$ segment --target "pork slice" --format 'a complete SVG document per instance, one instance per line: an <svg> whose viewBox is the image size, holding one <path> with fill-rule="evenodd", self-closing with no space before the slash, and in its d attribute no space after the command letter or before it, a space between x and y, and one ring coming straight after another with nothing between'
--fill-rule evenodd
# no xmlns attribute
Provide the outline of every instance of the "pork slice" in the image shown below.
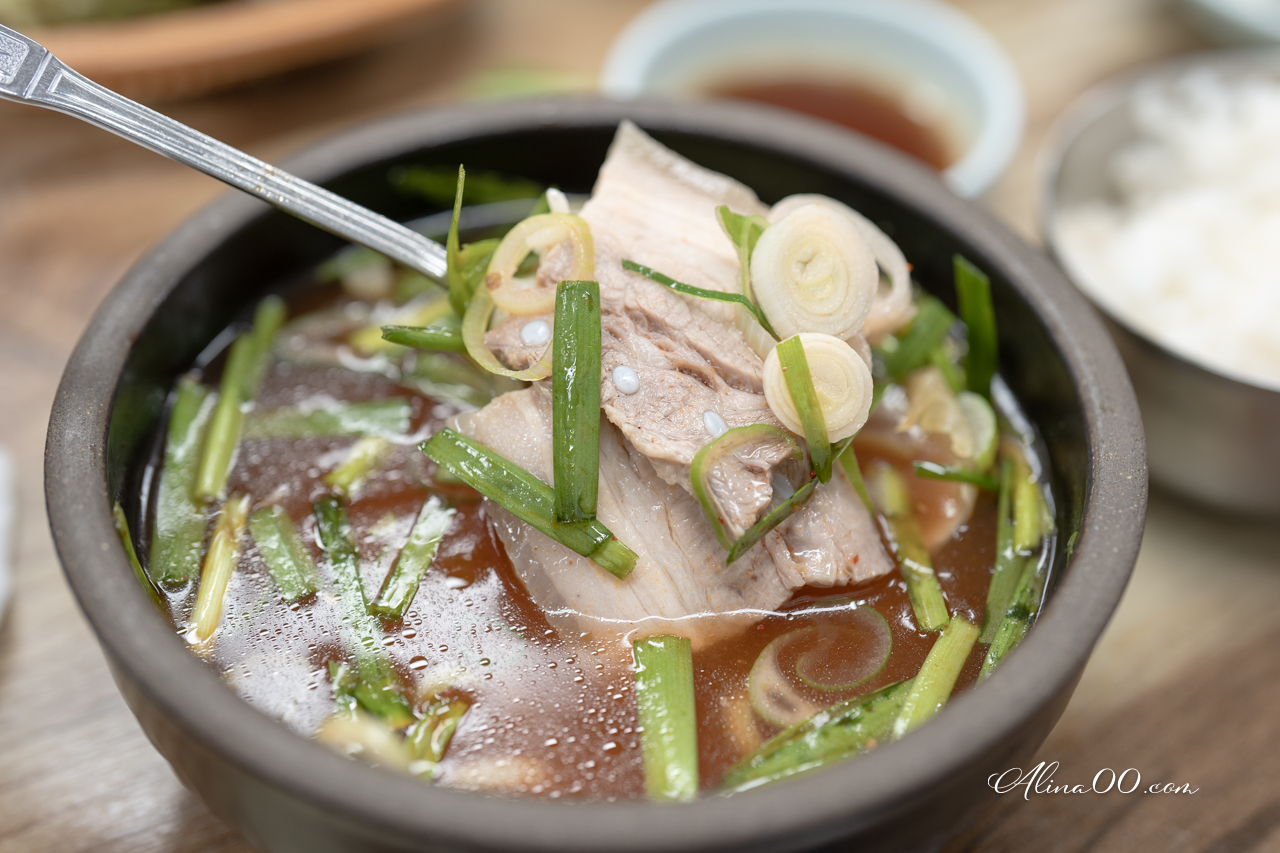
<svg viewBox="0 0 1280 853"><path fill-rule="evenodd" d="M728 567L699 505L689 494L659 478L646 458L629 446L618 430L602 419L598 519L638 554L638 564L626 580L618 579L491 503L487 504L513 566L534 599L558 629L619 635L675 633L689 638L698 649L732 635L786 601L797 582L792 572L784 579L769 551L757 547ZM545 382L501 396L479 411L456 416L454 427L550 484L552 480L551 404Z"/></svg>

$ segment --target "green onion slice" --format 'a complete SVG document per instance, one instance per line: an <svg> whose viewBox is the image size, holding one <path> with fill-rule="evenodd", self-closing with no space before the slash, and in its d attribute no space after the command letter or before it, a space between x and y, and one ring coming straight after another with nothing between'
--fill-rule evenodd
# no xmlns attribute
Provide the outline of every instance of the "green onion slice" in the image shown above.
<svg viewBox="0 0 1280 853"><path fill-rule="evenodd" d="M143 569L136 553L125 514L119 502L114 502L113 507L113 521L116 530L136 578L145 589L155 605L163 610L162 602L159 591Z"/></svg>
<svg viewBox="0 0 1280 853"><path fill-rule="evenodd" d="M485 344L484 337L496 306L487 288L481 286L475 292L466 310L462 325L462 332L467 353L482 367L491 373L522 381L531 382L546 378L551 372L551 346L540 360L526 370L516 371L505 367Z"/></svg>
<svg viewBox="0 0 1280 853"><path fill-rule="evenodd" d="M456 322L442 321L430 326L420 327L389 325L380 327L383 340L406 347L429 351L462 353L466 351L466 345L462 334L460 321Z"/></svg>
<svg viewBox="0 0 1280 853"><path fill-rule="evenodd" d="M423 506L400 553L385 580L371 607L376 614L390 619L402 619L420 584L455 516L456 510L446 506L437 496L431 496Z"/></svg>
<svg viewBox="0 0 1280 853"><path fill-rule="evenodd" d="M635 565L638 556L598 521L558 522L555 513L555 496L551 488L527 471L452 429L444 428L418 447L421 451L455 476L526 523L579 554L588 558L620 579L626 578Z"/></svg>
<svg viewBox="0 0 1280 853"><path fill-rule="evenodd" d="M694 691L691 643L685 638L667 635L636 640L633 644L635 670L637 715L640 726L640 738L648 795L655 801L689 801L696 796L699 780L696 713Z"/></svg>
<svg viewBox="0 0 1280 853"><path fill-rule="evenodd" d="M991 295L989 278L968 260L958 254L953 257L954 276L960 317L968 331L968 352L965 358L966 379L969 390L991 399L991 381L996 372L998 360L996 320Z"/></svg>
<svg viewBox="0 0 1280 853"><path fill-rule="evenodd" d="M891 381L900 383L913 371L929 363L932 353L942 342L956 321L956 316L939 300L925 293L916 300L917 312L906 332L901 337L889 336L875 349Z"/></svg>
<svg viewBox="0 0 1280 853"><path fill-rule="evenodd" d="M743 534L733 545L729 552L726 565L734 562L808 501L818 484L817 477L811 479L792 495L776 507Z"/></svg>
<svg viewBox="0 0 1280 853"><path fill-rule="evenodd" d="M552 378L553 455L556 517L559 522L574 522L595 518L598 495L601 373L601 307L599 283L592 281L562 281L557 290L553 346L556 369Z"/></svg>
<svg viewBox="0 0 1280 853"><path fill-rule="evenodd" d="M899 738L933 717L949 699L964 665L978 637L979 629L960 616L955 616L935 642L913 683L902 709L893 726L893 737Z"/></svg>
<svg viewBox="0 0 1280 853"><path fill-rule="evenodd" d="M411 425L412 406L409 400L402 397L352 403L335 403L319 408L284 408L251 411L245 415L242 432L245 439L290 439L401 435L407 433Z"/></svg>
<svg viewBox="0 0 1280 853"><path fill-rule="evenodd" d="M965 483L974 485L985 490L995 492L999 490L1000 484L990 476L962 466L949 466L925 460L915 460L913 466L915 475L924 479Z"/></svg>
<svg viewBox="0 0 1280 853"><path fill-rule="evenodd" d="M749 300L753 299L751 286L750 265L751 254L764 231L770 224L766 218L760 215L743 215L731 211L727 205L721 205L716 212L721 226L737 251L740 267L741 294Z"/></svg>
<svg viewBox="0 0 1280 853"><path fill-rule="evenodd" d="M988 645L992 642L1010 601L1022 571L1022 559L1014 547L1014 524L1010 513L1014 471L1013 460L1006 456L1002 461L997 504L997 532L995 566L988 592L980 641Z"/></svg>
<svg viewBox="0 0 1280 853"><path fill-rule="evenodd" d="M820 482L828 482L832 472L832 451L826 424L812 379L807 358L799 335L787 339L778 344L777 353L791 398L803 427L812 466Z"/></svg>
<svg viewBox="0 0 1280 853"><path fill-rule="evenodd" d="M761 310L748 298L742 294L721 292L697 287L680 282L652 269L629 260L623 259L622 268L642 275L679 293L696 297L737 304L747 309L757 321L774 340L779 340L778 336Z"/></svg>
<svg viewBox="0 0 1280 853"><path fill-rule="evenodd" d="M881 462L874 465L870 492L883 515L887 538L908 588L908 593L918 625L922 631L931 632L945 627L950 619L945 600L917 522L911 510L909 492L905 479L890 464Z"/></svg>
<svg viewBox="0 0 1280 853"><path fill-rule="evenodd" d="M296 601L316 592L319 587L319 580L316 567L287 512L279 504L259 508L250 516L248 526L257 548L285 601Z"/></svg>
<svg viewBox="0 0 1280 853"><path fill-rule="evenodd" d="M155 581L161 584L184 584L199 573L208 519L205 506L194 494L202 443L217 399L206 388L190 376L179 378L176 397L169 420L157 498L149 567Z"/></svg>
<svg viewBox="0 0 1280 853"><path fill-rule="evenodd" d="M690 472L692 488L720 544L727 552L734 547L734 541L729 537L711 493L710 482L718 465L730 459L735 452L762 440L783 440L794 448L791 459L802 459L803 454L797 443L786 431L767 424L753 424L728 430L699 449L692 460Z"/></svg>

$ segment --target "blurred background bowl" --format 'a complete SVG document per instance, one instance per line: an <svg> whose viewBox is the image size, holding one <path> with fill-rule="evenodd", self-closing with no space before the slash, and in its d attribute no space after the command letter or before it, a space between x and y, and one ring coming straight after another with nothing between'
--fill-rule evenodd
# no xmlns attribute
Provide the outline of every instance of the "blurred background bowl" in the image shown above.
<svg viewBox="0 0 1280 853"><path fill-rule="evenodd" d="M1167 86L1196 69L1211 69L1226 76L1267 73L1280 79L1280 50L1262 49L1202 54L1167 62L1103 83L1080 98L1055 124L1042 155L1041 227L1048 250L1104 316L1131 377L1143 417L1152 480L1186 497L1230 511L1256 515L1280 515L1280 392L1280 383L1207 363L1173 351L1140 332L1091 293L1078 264L1063 247L1058 216L1065 207L1093 200L1115 200L1116 194L1108 164L1114 154L1139 134L1130 106L1135 92L1142 87Z"/></svg>
<svg viewBox="0 0 1280 853"><path fill-rule="evenodd" d="M804 79L854 81L899 102L907 117L938 129L953 154L943 176L950 189L967 198L981 195L1003 173L1015 153L1023 133L1025 110L1022 88L1013 65L1001 47L972 20L951 6L929 0L666 0L649 7L628 25L609 51L601 77L601 89L615 98L705 96L731 82Z"/></svg>
<svg viewBox="0 0 1280 853"><path fill-rule="evenodd" d="M1219 43L1228 45L1249 44L1280 44L1280 5L1270 0L1176 0L1184 18L1208 37Z"/></svg>

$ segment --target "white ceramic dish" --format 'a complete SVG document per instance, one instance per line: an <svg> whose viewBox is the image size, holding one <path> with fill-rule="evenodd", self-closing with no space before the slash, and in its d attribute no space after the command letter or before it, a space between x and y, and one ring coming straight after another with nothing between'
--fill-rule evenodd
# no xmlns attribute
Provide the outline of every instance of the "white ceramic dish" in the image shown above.
<svg viewBox="0 0 1280 853"><path fill-rule="evenodd" d="M1195 26L1215 41L1224 44L1271 44L1280 43L1280 5L1273 0L1178 0L1184 16Z"/></svg>
<svg viewBox="0 0 1280 853"><path fill-rule="evenodd" d="M604 65L601 84L607 95L624 99L647 95L695 97L706 84L732 76L737 70L759 74L759 69L839 71L904 87L909 107L946 115L959 157L943 176L957 194L973 198L988 189L1007 167L1022 138L1025 110L1022 88L1013 65L1001 47L971 19L948 5L930 0L664 0L648 8L629 24L613 45Z"/></svg>

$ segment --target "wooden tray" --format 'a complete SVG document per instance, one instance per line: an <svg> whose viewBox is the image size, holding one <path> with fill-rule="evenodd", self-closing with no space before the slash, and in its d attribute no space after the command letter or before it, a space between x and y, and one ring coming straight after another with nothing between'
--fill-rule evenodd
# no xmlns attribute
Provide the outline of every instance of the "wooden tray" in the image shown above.
<svg viewBox="0 0 1280 853"><path fill-rule="evenodd" d="M28 32L76 71L129 97L151 101L189 97L227 88L252 80L357 52L413 25L429 25L434 18L442 19L462 5L465 0L228 0L219 3L125 20L42 29Z"/></svg>

